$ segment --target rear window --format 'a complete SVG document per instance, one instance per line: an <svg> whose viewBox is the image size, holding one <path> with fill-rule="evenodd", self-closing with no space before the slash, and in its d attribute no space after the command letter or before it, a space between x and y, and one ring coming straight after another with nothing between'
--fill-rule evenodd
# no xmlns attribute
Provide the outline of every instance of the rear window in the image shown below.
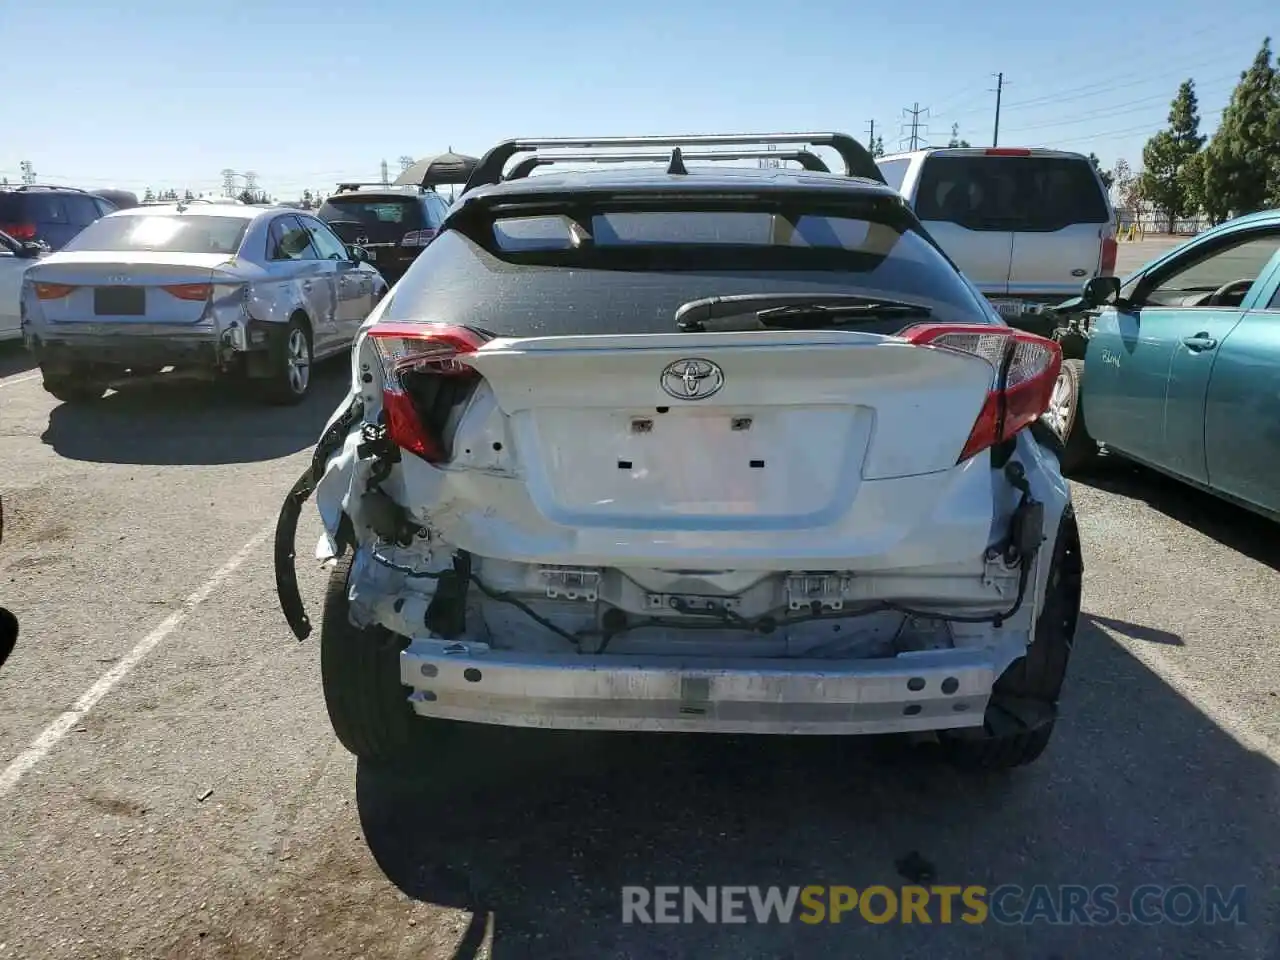
<svg viewBox="0 0 1280 960"><path fill-rule="evenodd" d="M557 214L511 216L447 231L426 248L393 292L386 318L462 323L510 336L673 332L675 311L686 302L703 297L755 293L856 293L920 303L933 309L936 321L983 322L991 317L966 282L926 239L909 228L826 214L783 218L767 211L630 210L600 213L578 222Z"/></svg>
<svg viewBox="0 0 1280 960"><path fill-rule="evenodd" d="M355 220L368 227L385 226L402 227L407 230L421 227L423 220L422 212L417 198L328 198L318 212L323 220Z"/></svg>
<svg viewBox="0 0 1280 960"><path fill-rule="evenodd" d="M23 222L41 224L65 224L70 222L68 212L62 196L51 193L11 194L0 195L0 222Z"/></svg>
<svg viewBox="0 0 1280 960"><path fill-rule="evenodd" d="M212 254L236 254L249 224L246 218L210 216L161 216L125 215L103 218L88 226L63 248L68 251L140 251Z"/></svg>
<svg viewBox="0 0 1280 960"><path fill-rule="evenodd" d="M1110 217L1102 188L1086 159L1048 157L998 157L977 155L973 156L932 156L925 160L916 192L915 210L921 220L951 222L976 230L1044 231L1055 230L1074 223L1105 223Z"/></svg>

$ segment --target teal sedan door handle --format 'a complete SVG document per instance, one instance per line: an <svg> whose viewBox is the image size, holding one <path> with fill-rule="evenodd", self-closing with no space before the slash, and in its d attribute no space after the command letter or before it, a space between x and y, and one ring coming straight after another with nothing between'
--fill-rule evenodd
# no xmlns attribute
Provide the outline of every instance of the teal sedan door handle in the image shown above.
<svg viewBox="0 0 1280 960"><path fill-rule="evenodd" d="M1214 349L1217 345L1217 340L1209 336L1207 332L1202 332L1195 335L1182 338L1182 343L1193 352L1200 352Z"/></svg>

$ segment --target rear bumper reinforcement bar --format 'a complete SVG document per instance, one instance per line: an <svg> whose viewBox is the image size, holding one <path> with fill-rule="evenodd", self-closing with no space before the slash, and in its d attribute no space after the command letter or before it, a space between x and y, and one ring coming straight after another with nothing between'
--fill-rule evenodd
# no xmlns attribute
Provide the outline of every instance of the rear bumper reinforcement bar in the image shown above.
<svg viewBox="0 0 1280 960"><path fill-rule="evenodd" d="M401 682L414 689L409 701L421 716L513 726L567 729L784 734L881 734L981 726L998 669L989 651L949 649L874 660L846 661L745 658L733 661L665 656L602 656L527 654L491 650L473 651L465 643L417 639L401 655Z"/></svg>

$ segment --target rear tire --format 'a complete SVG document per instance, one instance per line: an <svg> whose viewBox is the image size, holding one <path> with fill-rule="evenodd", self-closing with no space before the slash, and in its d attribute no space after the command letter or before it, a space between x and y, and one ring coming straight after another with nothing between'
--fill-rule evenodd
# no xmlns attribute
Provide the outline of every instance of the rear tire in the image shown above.
<svg viewBox="0 0 1280 960"><path fill-rule="evenodd" d="M1064 449L1060 458L1060 468L1064 474L1073 474L1091 464L1099 455L1099 446L1088 431L1082 403L1082 388L1084 373L1084 361L1079 359L1064 359L1055 387L1049 413L1046 418L1062 441Z"/></svg>
<svg viewBox="0 0 1280 960"><path fill-rule="evenodd" d="M947 759L959 767L982 770L1003 770L1031 764L1045 751L1056 724L1057 707L1073 645L1080 609L1083 566L1077 525L1072 507L1068 505L1061 520L1049 574L1044 605L1036 624L1034 638L1025 655L1015 660L996 682L981 732L963 730L938 732Z"/></svg>
<svg viewBox="0 0 1280 960"><path fill-rule="evenodd" d="M322 681L328 713L336 736L346 749L359 759L379 767L397 767L407 760L417 737L431 721L417 716L407 701L408 689L400 683L399 655L409 641L380 627L358 628L349 619L348 584L354 554L350 551L337 562L331 573L324 606L320 637Z"/></svg>
<svg viewBox="0 0 1280 960"><path fill-rule="evenodd" d="M295 405L303 401L309 393L314 361L312 337L306 323L296 316L290 320L284 334L284 341L273 360L271 373L263 383L263 389L267 402L276 405Z"/></svg>
<svg viewBox="0 0 1280 960"><path fill-rule="evenodd" d="M93 377L87 369L77 368L56 373L51 373L42 369L43 385L45 390L60 401L70 404L81 404L93 402L101 398L106 392L107 384Z"/></svg>

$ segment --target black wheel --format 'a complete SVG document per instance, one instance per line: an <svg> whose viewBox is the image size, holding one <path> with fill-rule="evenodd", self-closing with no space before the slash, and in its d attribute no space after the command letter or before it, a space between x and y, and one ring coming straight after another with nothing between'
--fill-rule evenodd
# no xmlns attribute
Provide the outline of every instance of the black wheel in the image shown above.
<svg viewBox="0 0 1280 960"><path fill-rule="evenodd" d="M409 689L400 684L399 655L408 641L380 627L359 628L350 623L347 590L353 556L350 550L331 571L320 634L322 683L331 724L342 746L357 757L378 766L395 767L408 758L415 741L432 722L416 715L407 701Z"/></svg>
<svg viewBox="0 0 1280 960"><path fill-rule="evenodd" d="M107 390L107 384L91 375L88 370L73 369L50 372L42 368L43 384L45 390L61 402L73 404L93 402L101 398Z"/></svg>
<svg viewBox="0 0 1280 960"><path fill-rule="evenodd" d="M1043 753L1051 738L1056 721L1057 707L1073 645L1080 609L1083 566L1075 514L1069 504L1061 519L1047 584L1045 601L1035 628L1034 638L1025 655L1014 661L998 679L994 687L981 730L941 731L939 737L949 760L962 767L989 770L1008 769L1032 763Z"/></svg>
<svg viewBox="0 0 1280 960"><path fill-rule="evenodd" d="M1083 409L1081 388L1083 383L1084 361L1077 359L1064 359L1045 419L1062 440L1063 451L1060 457L1060 466L1064 474L1072 474L1087 466L1099 456L1099 447L1088 431Z"/></svg>
<svg viewBox="0 0 1280 960"><path fill-rule="evenodd" d="M280 405L290 405L300 403L308 394L310 389L313 359L313 346L311 336L306 324L299 317L294 317L289 323L283 338L283 342L274 356L271 373L262 384L268 402Z"/></svg>

